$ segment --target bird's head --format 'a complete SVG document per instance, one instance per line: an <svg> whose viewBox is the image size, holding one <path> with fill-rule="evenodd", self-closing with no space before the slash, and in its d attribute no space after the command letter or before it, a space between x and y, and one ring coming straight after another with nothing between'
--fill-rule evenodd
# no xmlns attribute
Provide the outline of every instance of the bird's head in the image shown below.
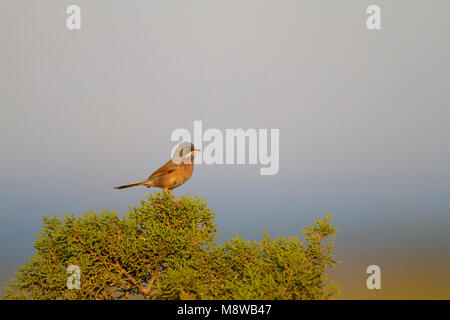
<svg viewBox="0 0 450 320"><path fill-rule="evenodd" d="M189 142L182 142L178 147L175 152L174 154L173 161L177 164L183 163L185 164L189 164L193 163L195 154L201 150L195 148L193 144Z"/></svg>

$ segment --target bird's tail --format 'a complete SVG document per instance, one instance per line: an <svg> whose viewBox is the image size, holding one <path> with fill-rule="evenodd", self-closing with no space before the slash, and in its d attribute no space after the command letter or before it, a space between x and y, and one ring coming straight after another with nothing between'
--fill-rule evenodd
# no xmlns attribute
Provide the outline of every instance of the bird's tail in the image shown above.
<svg viewBox="0 0 450 320"><path fill-rule="evenodd" d="M132 187L142 185L144 185L145 182L147 182L147 180L141 180L143 181L139 181L131 183L128 184L115 187L113 188L118 189L123 189Z"/></svg>

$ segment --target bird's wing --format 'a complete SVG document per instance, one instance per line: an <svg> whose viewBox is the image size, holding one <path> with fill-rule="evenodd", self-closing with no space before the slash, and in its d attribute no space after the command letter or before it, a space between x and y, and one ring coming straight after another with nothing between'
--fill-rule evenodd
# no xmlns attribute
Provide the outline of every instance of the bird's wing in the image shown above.
<svg viewBox="0 0 450 320"><path fill-rule="evenodd" d="M170 160L165 164L150 175L148 179L165 175L170 173L176 170L177 166L172 160Z"/></svg>

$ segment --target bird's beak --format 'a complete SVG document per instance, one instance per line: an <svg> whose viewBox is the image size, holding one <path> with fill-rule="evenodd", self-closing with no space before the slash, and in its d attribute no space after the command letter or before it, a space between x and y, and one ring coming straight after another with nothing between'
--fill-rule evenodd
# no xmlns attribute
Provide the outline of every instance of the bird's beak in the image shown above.
<svg viewBox="0 0 450 320"><path fill-rule="evenodd" d="M198 149L194 149L194 150L190 152L186 155L185 154L184 158L188 158L192 155L195 155L196 152L201 151Z"/></svg>

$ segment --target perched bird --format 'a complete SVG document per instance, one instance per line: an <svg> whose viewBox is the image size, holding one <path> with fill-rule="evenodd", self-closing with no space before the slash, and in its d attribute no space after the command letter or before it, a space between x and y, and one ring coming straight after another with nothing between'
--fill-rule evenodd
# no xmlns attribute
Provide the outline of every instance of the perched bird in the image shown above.
<svg viewBox="0 0 450 320"><path fill-rule="evenodd" d="M191 178L193 172L194 162L194 157L196 152L201 151L196 149L195 149L193 144L188 142L182 142L175 151L173 158L150 175L147 179L115 187L115 189L122 189L136 186L157 187L162 188L164 192L169 192L173 189L181 185Z"/></svg>

